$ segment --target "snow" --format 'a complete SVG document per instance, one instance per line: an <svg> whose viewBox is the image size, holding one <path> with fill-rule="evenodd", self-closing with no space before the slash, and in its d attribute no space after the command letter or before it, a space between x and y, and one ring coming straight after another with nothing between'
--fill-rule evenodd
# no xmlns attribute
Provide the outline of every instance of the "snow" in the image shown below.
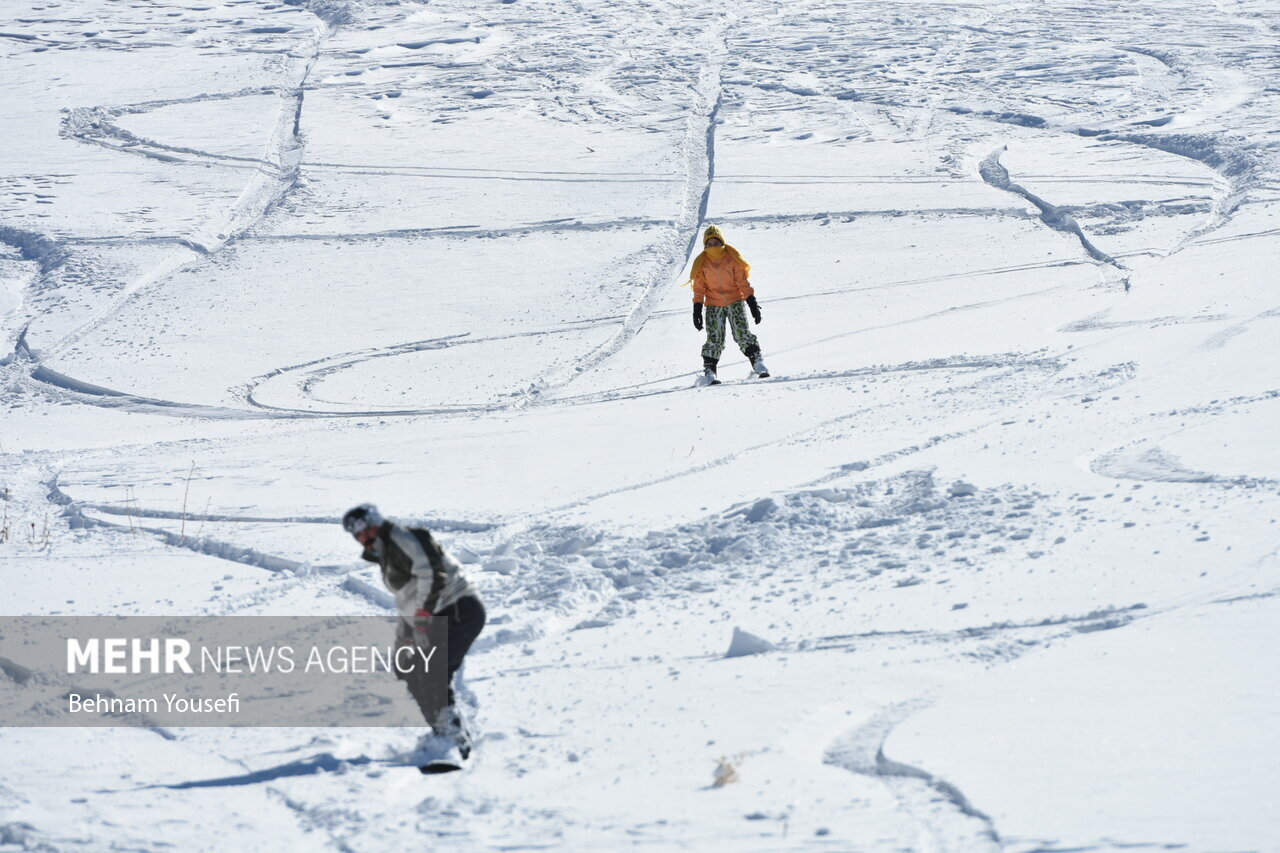
<svg viewBox="0 0 1280 853"><path fill-rule="evenodd" d="M731 658L765 653L775 650L776 646L760 637L735 627L730 645L724 657Z"/></svg>
<svg viewBox="0 0 1280 853"><path fill-rule="evenodd" d="M310 0L205 4L51 0L0 21L0 135L0 563L9 615L388 615L394 602L337 521L358 501L428 527L461 558L490 615L463 674L480 742L467 772L424 779L413 765L420 728L5 728L0 738L0 850L377 850L422 843L461 850L1110 850L1149 845L1197 851L1280 849L1274 818L1280 547L1276 266L1280 261L1276 6L1261 0L1150 3L884 2L562 4ZM764 315L757 332L774 378L759 381L730 342L716 388L692 388L701 363L684 281L703 226L714 221L749 261ZM29 695L21 645L0 637L5 708Z"/></svg>
<svg viewBox="0 0 1280 853"><path fill-rule="evenodd" d="M953 692L945 702L903 723L887 742L890 754L920 761L947 778L949 769L985 766L983 772L966 772L966 795L987 805L1011 849L1042 849L1069 837L1073 844L1107 845L1107 837L1151 844L1184 843L1196 849L1255 849L1263 846L1271 821L1249 806L1257 790L1273 790L1280 781L1273 763L1257 759L1279 748L1275 686L1280 671L1271 656L1254 657L1241 650L1274 648L1278 638L1273 609L1260 599L1229 600L1217 608L1173 611L1161 620L1145 620L1122 631L1090 634L992 671ZM1017 761L989 761L996 751L1017 754ZM1169 834L1172 824L1186 827L1174 838ZM1123 814L1114 808L1117 801L1127 804Z"/></svg>

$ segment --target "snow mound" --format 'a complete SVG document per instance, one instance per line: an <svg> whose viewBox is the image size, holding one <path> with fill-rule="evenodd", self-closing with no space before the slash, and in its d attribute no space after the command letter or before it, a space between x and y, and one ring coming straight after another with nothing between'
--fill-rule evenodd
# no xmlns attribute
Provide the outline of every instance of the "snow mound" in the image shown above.
<svg viewBox="0 0 1280 853"><path fill-rule="evenodd" d="M733 658L760 654L775 650L776 646L772 643L760 637L735 627L729 649L725 653L725 658Z"/></svg>

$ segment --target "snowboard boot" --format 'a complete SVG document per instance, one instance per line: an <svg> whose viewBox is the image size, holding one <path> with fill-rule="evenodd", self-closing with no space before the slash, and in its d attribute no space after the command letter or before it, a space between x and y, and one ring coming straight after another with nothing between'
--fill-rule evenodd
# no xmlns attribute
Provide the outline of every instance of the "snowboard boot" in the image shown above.
<svg viewBox="0 0 1280 853"><path fill-rule="evenodd" d="M455 706L448 706L439 712L432 727L435 736L456 748L461 760L465 760L469 757L471 750L471 737L460 712Z"/></svg>
<svg viewBox="0 0 1280 853"><path fill-rule="evenodd" d="M763 361L762 354L758 348L755 348L745 354L752 363L752 369L755 375L759 378L769 378L770 375Z"/></svg>
<svg viewBox="0 0 1280 853"><path fill-rule="evenodd" d="M467 756L456 742L447 737L432 733L421 738L412 756L413 763L417 764L419 771L424 774L438 774L458 771L462 769Z"/></svg>
<svg viewBox="0 0 1280 853"><path fill-rule="evenodd" d="M712 359L704 356L703 360L704 364L704 372L702 376L699 380L699 384L705 386L721 384L716 374L718 359Z"/></svg>

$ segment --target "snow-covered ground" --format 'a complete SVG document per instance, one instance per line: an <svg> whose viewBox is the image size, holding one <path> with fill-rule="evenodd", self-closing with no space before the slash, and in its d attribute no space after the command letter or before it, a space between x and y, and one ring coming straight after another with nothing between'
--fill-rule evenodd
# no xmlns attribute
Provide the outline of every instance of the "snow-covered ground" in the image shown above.
<svg viewBox="0 0 1280 853"><path fill-rule="evenodd" d="M467 773L423 778L408 759L418 729L7 728L0 732L0 850L688 849L701 851L1280 850L1280 823L1269 810L1280 787L1280 188L1280 5L1265 0L640 2L323 0L177 2L46 0L2 13L0 109L0 569L7 614L378 614L388 607L377 576L336 522L357 501L430 526L466 560L491 617L465 672L482 741ZM730 343L717 388L691 388L700 360L683 281L704 224L717 223L752 264L771 379L757 382ZM726 657L737 628L767 641ZM8 666L0 690L24 691Z"/></svg>

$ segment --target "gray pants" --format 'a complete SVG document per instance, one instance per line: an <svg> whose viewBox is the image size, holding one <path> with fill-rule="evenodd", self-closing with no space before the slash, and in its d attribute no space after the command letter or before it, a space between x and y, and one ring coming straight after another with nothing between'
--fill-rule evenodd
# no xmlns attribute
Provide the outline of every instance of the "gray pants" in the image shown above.
<svg viewBox="0 0 1280 853"><path fill-rule="evenodd" d="M750 358L759 353L758 338L749 330L746 301L737 301L728 306L704 306L707 339L702 349L702 356L713 361L718 361L725 347L726 335L726 324L730 327L735 341L743 354Z"/></svg>
<svg viewBox="0 0 1280 853"><path fill-rule="evenodd" d="M455 697L452 680L472 644L483 628L486 620L486 612L480 600L473 596L465 596L453 604L439 611L431 622L430 637L432 644L445 649L447 670L442 677L430 677L423 670L420 659L415 655L412 668L407 672L396 671L396 677L405 681L410 693L417 702L426 721L439 736L457 737L463 724L455 706ZM397 632L397 643L410 643L415 642L402 621Z"/></svg>

